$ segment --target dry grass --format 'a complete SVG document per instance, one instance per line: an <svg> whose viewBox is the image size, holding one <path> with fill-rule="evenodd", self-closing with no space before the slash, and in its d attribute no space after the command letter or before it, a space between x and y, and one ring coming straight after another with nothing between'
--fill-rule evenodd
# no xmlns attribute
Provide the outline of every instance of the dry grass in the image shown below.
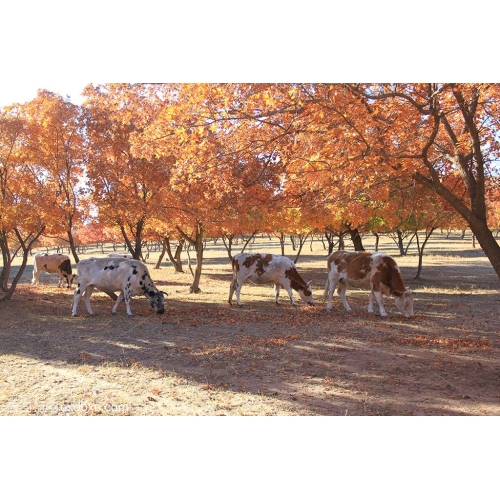
<svg viewBox="0 0 500 500"><path fill-rule="evenodd" d="M147 264L158 287L168 292L166 315L156 316L142 296L132 299L133 318L127 318L123 304L115 317L111 315L112 302L105 294L95 293L91 299L95 315L88 316L81 301L78 318L71 318L72 291L57 288L57 276L42 274L40 286L31 286L31 264L11 301L0 304L0 415L458 415L500 415L500 364L498 335L499 281L481 250L471 248L471 242L452 234L449 240L438 234L429 243L422 280L414 281L417 259L415 254L398 258L393 241L383 238L381 249L396 257L408 287L415 291L415 317L407 320L395 309L392 298L385 298L389 318L367 314L368 292L348 290L352 313L345 312L337 296L332 313L328 313L322 300L325 278L326 253L320 241L305 249L297 265L304 278L313 280L316 307L309 307L301 302L293 309L285 295L279 308L274 305L273 289L246 284L242 291L242 309L226 304L231 276L225 247L208 243L200 294L189 294L190 273L176 274L170 264L164 263L159 270L153 269L158 255L152 253ZM250 250L279 253L278 242L259 237ZM365 239L366 249L374 248L372 240Z"/></svg>

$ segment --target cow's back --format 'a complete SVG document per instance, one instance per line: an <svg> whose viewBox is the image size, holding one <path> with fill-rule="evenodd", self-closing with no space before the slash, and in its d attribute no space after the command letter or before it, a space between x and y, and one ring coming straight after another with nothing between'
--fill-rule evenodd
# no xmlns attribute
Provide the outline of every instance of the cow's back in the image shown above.
<svg viewBox="0 0 500 500"><path fill-rule="evenodd" d="M121 290L127 280L134 281L139 274L143 275L147 268L140 262L129 259L116 257L110 258L94 258L82 260L77 264L77 273L79 278L79 282L83 283L87 286L90 284L107 291L114 291Z"/></svg>
<svg viewBox="0 0 500 500"><path fill-rule="evenodd" d="M37 253L34 257L34 271L37 272L45 271L49 273L54 273L58 272L60 264L65 261L70 261L70 257L66 254L52 253Z"/></svg>

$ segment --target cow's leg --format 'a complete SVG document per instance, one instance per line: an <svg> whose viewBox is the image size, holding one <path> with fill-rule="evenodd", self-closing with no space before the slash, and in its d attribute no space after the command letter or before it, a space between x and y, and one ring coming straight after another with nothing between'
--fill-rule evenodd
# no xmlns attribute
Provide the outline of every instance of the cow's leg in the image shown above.
<svg viewBox="0 0 500 500"><path fill-rule="evenodd" d="M280 294L281 285L279 284L274 284L274 288L275 300L276 305L278 305L280 304L279 299L279 292Z"/></svg>
<svg viewBox="0 0 500 500"><path fill-rule="evenodd" d="M344 306L347 311L351 311L352 310L347 301L346 295L347 285L345 281L343 280L339 280L338 285L338 295L339 293L341 299Z"/></svg>
<svg viewBox="0 0 500 500"><path fill-rule="evenodd" d="M287 292L290 298L291 304L295 306L296 304L293 297L293 293L289 283L285 282L286 283L281 283L281 286L283 286ZM278 285L277 285L278 287L280 286Z"/></svg>
<svg viewBox="0 0 500 500"><path fill-rule="evenodd" d="M237 281L235 277L232 282L231 282L229 294L228 302L231 306L232 304L232 298L237 285Z"/></svg>
<svg viewBox="0 0 500 500"><path fill-rule="evenodd" d="M331 311L332 307L332 300L333 294L337 286L338 282L338 276L332 271L331 271L328 276L327 281L325 288L325 294L328 300L327 305L327 310Z"/></svg>
<svg viewBox="0 0 500 500"><path fill-rule="evenodd" d="M373 307L374 297L374 293L373 288L370 293L368 308L368 312L371 313L373 313L374 312Z"/></svg>
<svg viewBox="0 0 500 500"><path fill-rule="evenodd" d="M83 295L83 296L88 313L92 316L93 312L90 305L90 298L93 292L95 287L91 285L87 287L86 287L85 291Z"/></svg>
<svg viewBox="0 0 500 500"><path fill-rule="evenodd" d="M126 290L124 296L125 303L127 311L127 315L129 316L133 316L133 314L131 311L130 304L131 298L130 291L128 290Z"/></svg>
<svg viewBox="0 0 500 500"><path fill-rule="evenodd" d="M112 309L112 314L116 314L117 308L121 301L122 302L124 299L124 297L123 290L118 297L115 304ZM128 313L129 307L128 305L127 309L127 313Z"/></svg>
<svg viewBox="0 0 500 500"><path fill-rule="evenodd" d="M72 310L72 316L77 316L77 309L79 301L81 297L81 288L79 283L74 293L73 307Z"/></svg>
<svg viewBox="0 0 500 500"><path fill-rule="evenodd" d="M93 314L92 310L90 306L90 296L92 293L94 286L90 287L79 283L75 291L74 296L73 307L72 312L72 316L77 316L77 310L80 299L84 294L84 300L89 314Z"/></svg>
<svg viewBox="0 0 500 500"><path fill-rule="evenodd" d="M42 271L38 272L38 271L34 269L33 271L33 275L32 284L34 285L38 285L39 283L39 276L41 272Z"/></svg>
<svg viewBox="0 0 500 500"><path fill-rule="evenodd" d="M373 290L372 288L370 299L369 310L371 305L372 310L368 312L373 312L373 302L372 295L374 295L377 301L379 307L380 313L381 316L386 317L387 315L386 311L383 304L382 297L382 291L380 290Z"/></svg>
<svg viewBox="0 0 500 500"><path fill-rule="evenodd" d="M240 296L242 285L244 283L237 281L236 284L235 289L237 301L238 306L242 306L240 298Z"/></svg>

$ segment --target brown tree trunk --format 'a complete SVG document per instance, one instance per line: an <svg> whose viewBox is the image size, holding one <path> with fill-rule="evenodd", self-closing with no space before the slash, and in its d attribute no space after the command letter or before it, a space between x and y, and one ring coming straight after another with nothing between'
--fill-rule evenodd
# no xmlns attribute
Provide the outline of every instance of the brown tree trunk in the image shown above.
<svg viewBox="0 0 500 500"><path fill-rule="evenodd" d="M228 254L229 260L230 263L232 260L232 245L234 237L234 235L228 235L224 234L222 237L223 242Z"/></svg>
<svg viewBox="0 0 500 500"><path fill-rule="evenodd" d="M201 291L199 285L201 278L204 244L203 240L204 232L204 227L202 222L198 221L196 224L194 238L190 237L177 226L177 229L182 238L186 240L190 244L194 247L196 251L197 261L196 267L193 273L193 282L190 288L190 293L200 293Z"/></svg>
<svg viewBox="0 0 500 500"><path fill-rule="evenodd" d="M77 265L79 261L79 257L77 253L74 239L71 228L67 231L69 246L75 262Z"/></svg>
<svg viewBox="0 0 500 500"><path fill-rule="evenodd" d="M424 248L430 237L434 231L437 227L432 227L426 235L421 247L420 244L419 238L417 230L416 232L415 230L415 235L417 244L418 254L418 263L417 272L414 278L415 279L420 279L421 274L423 265L423 256Z"/></svg>
<svg viewBox="0 0 500 500"><path fill-rule="evenodd" d="M348 231L349 233L354 246L355 251L365 251L364 247L363 246L361 236L357 228L351 229L349 226Z"/></svg>
<svg viewBox="0 0 500 500"><path fill-rule="evenodd" d="M309 233L305 235L298 235L299 241L299 246L297 254L294 260L295 265L298 261L301 254L301 252L305 243L305 242L309 236L310 233Z"/></svg>
<svg viewBox="0 0 500 500"><path fill-rule="evenodd" d="M13 295L16 289L17 285L25 270L27 263L28 257L33 246L45 229L43 226L38 233L34 235L33 234L24 239L17 229L14 230L17 239L23 252L22 257L22 262L20 267L10 286L8 286L8 282L10 275L11 264L13 258L8 254L7 268L8 266L8 274L2 275L2 291L6 292L4 296L0 300L5 301L10 299ZM2 242L2 253L4 250L5 242ZM6 248L8 251L8 244Z"/></svg>
<svg viewBox="0 0 500 500"><path fill-rule="evenodd" d="M182 273L184 272L180 256L184 245L184 239L179 238L175 252L175 254L172 253L170 242L170 238L166 235L162 240L162 251L160 256L158 260L156 268L159 269L165 253L167 253L169 260L172 264L174 266L175 272Z"/></svg>

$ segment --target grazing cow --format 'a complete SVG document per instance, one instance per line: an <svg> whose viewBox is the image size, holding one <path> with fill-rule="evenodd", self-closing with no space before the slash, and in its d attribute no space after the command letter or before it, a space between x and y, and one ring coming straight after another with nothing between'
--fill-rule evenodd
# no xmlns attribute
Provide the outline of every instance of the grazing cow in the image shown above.
<svg viewBox="0 0 500 500"><path fill-rule="evenodd" d="M324 296L328 298L327 309L332 310L332 297L336 287L346 310L351 311L346 298L347 285L363 288L370 288L371 292L369 301L368 312L373 313L373 298L375 297L379 306L380 316L387 316L382 300L382 293L394 296L397 307L405 317L413 317L413 299L412 292L406 289L398 266L392 257L378 252L367 252L363 251L351 252L341 250L331 253L327 259L328 275Z"/></svg>
<svg viewBox="0 0 500 500"><path fill-rule="evenodd" d="M68 255L55 253L37 253L34 257L33 273L32 284L39 285L39 278L42 271L49 273L57 273L59 277L58 287L63 286L65 278L67 284L67 288L70 288L76 274L72 274L71 262Z"/></svg>
<svg viewBox="0 0 500 500"><path fill-rule="evenodd" d="M123 254L116 253L115 253L108 254L107 258L112 258L117 257L131 259L133 258L131 254L127 253Z"/></svg>
<svg viewBox="0 0 500 500"><path fill-rule="evenodd" d="M279 304L279 295L280 287L283 287L288 292L292 305L296 305L292 295L292 289L296 290L301 298L308 304L314 304L311 286L311 282L305 282L299 274L294 263L286 257L269 254L239 254L232 258L233 280L230 286L230 290L228 302L232 306L232 297L236 290L237 304L241 307L240 295L242 284L248 279L255 284L274 284L276 304Z"/></svg>
<svg viewBox="0 0 500 500"><path fill-rule="evenodd" d="M128 316L133 316L130 307L130 301L132 296L144 294L152 307L159 314L164 314L164 292L158 290L154 284L145 265L139 261L122 258L90 258L79 262L77 266L78 280L78 285L75 291L73 304L72 315L76 317L79 300L83 294L88 313L93 314L90 304L90 298L95 287L111 296L116 291L121 291L111 312L115 314L120 301L125 301Z"/></svg>

